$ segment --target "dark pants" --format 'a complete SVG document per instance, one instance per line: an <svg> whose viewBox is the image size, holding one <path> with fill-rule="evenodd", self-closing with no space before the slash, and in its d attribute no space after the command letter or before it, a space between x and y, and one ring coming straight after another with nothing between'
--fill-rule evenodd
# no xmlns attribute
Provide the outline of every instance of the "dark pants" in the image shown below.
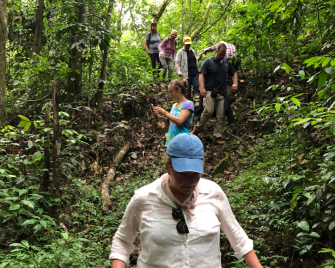
<svg viewBox="0 0 335 268"><path fill-rule="evenodd" d="M188 98L190 101L191 95L191 86L193 86L193 95L198 94L196 95L200 95L199 84L199 74L197 73L194 75L189 75L188 78Z"/></svg>
<svg viewBox="0 0 335 268"><path fill-rule="evenodd" d="M153 76L158 78L159 76L160 71L159 70L157 70L162 68L162 65L159 58L159 53L154 53L150 54L151 61L153 72ZM157 61L159 63L158 69L157 68L156 70L156 65Z"/></svg>

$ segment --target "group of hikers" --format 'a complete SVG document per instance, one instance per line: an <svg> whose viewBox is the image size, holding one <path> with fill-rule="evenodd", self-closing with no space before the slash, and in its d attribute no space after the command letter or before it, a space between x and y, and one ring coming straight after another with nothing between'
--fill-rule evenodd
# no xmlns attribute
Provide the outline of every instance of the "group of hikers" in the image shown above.
<svg viewBox="0 0 335 268"><path fill-rule="evenodd" d="M192 41L190 37L184 37L184 47L178 51L175 58L177 30L172 30L171 37L164 39L160 44L160 36L157 30L157 23L153 22L146 37L145 47L151 59L154 75L158 75L156 67L157 62L164 68L163 77L165 79L167 70L170 82L168 88L170 97L176 101L170 112L160 107L154 107L154 112L160 117L164 117L171 122L166 140L166 153L164 158L166 173L151 183L137 190L128 204L120 225L112 240L110 259L112 268L123 268L129 265L129 257L135 247L133 242L138 235L141 243L141 250L137 260L137 268L221 268L220 237L220 230L224 231L238 259L243 258L251 268L263 268L253 248L253 242L238 223L232 211L228 200L221 187L214 182L200 177L204 172L203 164L204 148L200 139L195 134L202 130L206 122L215 110L216 114L216 121L214 129L214 136L218 139L222 138L224 113L230 109L227 95L226 84L227 74L231 76L233 81L231 88L234 92L238 86L236 71L227 59L232 56L235 50L234 46L223 42L203 50L197 58L194 51L191 47ZM191 135L190 129L194 113L194 105L190 98L190 85L194 88L193 94L202 98L203 110L199 121ZM198 72L198 62L203 54L215 50L215 55L204 62ZM183 80L172 80L173 64L174 60L177 74L183 77Z"/></svg>
<svg viewBox="0 0 335 268"><path fill-rule="evenodd" d="M154 112L160 117L165 117L169 122L169 128L166 143L166 147L172 138L181 133L189 133L195 112L199 118L191 134L197 135L204 128L206 123L214 113L216 117L213 135L215 143L221 144L225 141L223 139L224 119L226 115L230 123L234 120L230 105L230 97L234 91L238 89L238 79L236 70L240 62L237 58L237 55L235 46L226 42L222 41L208 48L203 49L197 58L195 51L191 47L192 41L191 37L187 36L183 38L183 46L176 54L176 39L179 33L173 29L170 36L161 41L156 22L152 22L150 28L150 32L147 33L144 46L151 59L154 77L158 78L160 73L160 69L163 68L163 72L162 77L164 82L168 71L168 90L171 98L176 101L171 110L170 113L159 107L154 107ZM202 59L202 55L212 51L216 51L214 56L204 61L199 71L198 66L198 62ZM182 81L178 79L172 81L173 66L175 66L176 73L185 80ZM232 85L227 85L227 76L232 80ZM193 96L191 96L191 88L193 88Z"/></svg>

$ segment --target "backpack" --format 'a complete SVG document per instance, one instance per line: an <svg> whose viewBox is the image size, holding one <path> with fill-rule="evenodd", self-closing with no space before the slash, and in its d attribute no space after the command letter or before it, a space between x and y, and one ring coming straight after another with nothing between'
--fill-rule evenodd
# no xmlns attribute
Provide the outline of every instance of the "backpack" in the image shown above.
<svg viewBox="0 0 335 268"><path fill-rule="evenodd" d="M147 41L147 45L151 44L150 43L151 37L151 32L149 32L149 39ZM159 36L160 39L160 34L161 33L157 32Z"/></svg>
<svg viewBox="0 0 335 268"><path fill-rule="evenodd" d="M168 39L170 38L168 37L164 39L163 42L165 42L164 46L164 48L166 44ZM175 46L177 50L177 42L175 39Z"/></svg>

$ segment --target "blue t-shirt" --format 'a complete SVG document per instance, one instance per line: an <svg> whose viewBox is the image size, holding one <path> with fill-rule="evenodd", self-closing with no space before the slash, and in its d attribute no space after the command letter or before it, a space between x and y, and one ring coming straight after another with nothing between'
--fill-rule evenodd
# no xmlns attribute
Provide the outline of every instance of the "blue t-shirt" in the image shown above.
<svg viewBox="0 0 335 268"><path fill-rule="evenodd" d="M176 102L172 107L172 108L170 112L173 116L180 117L181 111L185 109L187 109L191 111L191 115L187 119L182 126L178 126L178 125L170 121L168 132L168 134L166 138L166 147L172 139L174 137L179 134L184 133L189 133L190 131L191 124L193 119L194 106L193 102L189 100L185 100L182 104L177 107L176 106Z"/></svg>

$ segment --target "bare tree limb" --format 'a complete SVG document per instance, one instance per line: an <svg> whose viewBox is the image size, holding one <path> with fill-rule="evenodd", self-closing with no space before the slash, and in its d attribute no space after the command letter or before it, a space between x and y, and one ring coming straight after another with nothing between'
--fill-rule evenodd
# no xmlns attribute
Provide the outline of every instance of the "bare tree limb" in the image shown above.
<svg viewBox="0 0 335 268"><path fill-rule="evenodd" d="M223 16L226 12L231 3L231 0L229 0L229 1L223 13L221 13L217 20L212 23L207 29L199 34L192 37L194 39L198 38L199 37L206 32L215 25L218 21L222 19Z"/></svg>
<svg viewBox="0 0 335 268"><path fill-rule="evenodd" d="M158 14L153 14L153 17L156 22L158 22L160 18L164 12L167 6L170 4L171 0L165 0L161 5L157 13Z"/></svg>
<svg viewBox="0 0 335 268"><path fill-rule="evenodd" d="M210 9L212 4L212 0L209 0L207 4L206 10L202 20L202 23L195 29L191 35L191 38L195 38L193 37L198 35L197 34L202 30L205 25L209 15Z"/></svg>

